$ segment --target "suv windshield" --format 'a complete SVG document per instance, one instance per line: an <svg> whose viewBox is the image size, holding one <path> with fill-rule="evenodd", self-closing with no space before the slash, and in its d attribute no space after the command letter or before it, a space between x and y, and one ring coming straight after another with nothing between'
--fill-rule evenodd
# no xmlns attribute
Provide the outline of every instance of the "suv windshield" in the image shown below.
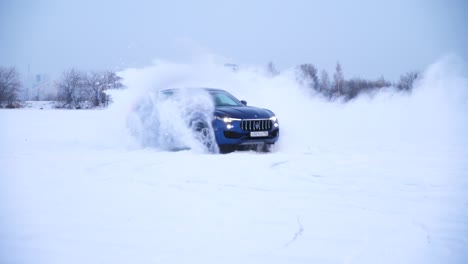
<svg viewBox="0 0 468 264"><path fill-rule="evenodd" d="M227 93L214 91L211 91L210 94L216 107L221 106L243 106L243 104L237 99L231 95Z"/></svg>

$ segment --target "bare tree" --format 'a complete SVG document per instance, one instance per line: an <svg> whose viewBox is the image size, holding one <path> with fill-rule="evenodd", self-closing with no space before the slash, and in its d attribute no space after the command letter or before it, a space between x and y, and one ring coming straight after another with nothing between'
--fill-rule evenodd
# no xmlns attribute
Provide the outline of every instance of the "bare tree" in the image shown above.
<svg viewBox="0 0 468 264"><path fill-rule="evenodd" d="M345 96L345 100L350 100L356 97L361 93L367 91L371 88L373 87L371 82L364 80L360 78L354 78L347 81L346 82L346 86L347 88Z"/></svg>
<svg viewBox="0 0 468 264"><path fill-rule="evenodd" d="M113 71L105 71L103 74L104 78L103 78L106 85L107 89L122 89L126 87L122 84L122 77L119 76Z"/></svg>
<svg viewBox="0 0 468 264"><path fill-rule="evenodd" d="M17 100L19 92L21 87L21 83L19 79L19 75L14 67L6 68L0 66L0 103L4 101L7 105L7 107L13 107L13 102Z"/></svg>
<svg viewBox="0 0 468 264"><path fill-rule="evenodd" d="M337 95L335 96L340 96L343 94L344 90L344 77L340 63L338 62L336 66L336 68L333 78L334 76L333 90L334 90L333 92Z"/></svg>
<svg viewBox="0 0 468 264"><path fill-rule="evenodd" d="M378 80L374 82L374 86L375 88L379 88L390 87L391 85L391 83L389 81L385 80L384 76L382 75Z"/></svg>
<svg viewBox="0 0 468 264"><path fill-rule="evenodd" d="M106 90L109 89L124 89L125 87L122 82L122 77L118 76L116 72L112 71L105 71L104 74L103 83L106 88ZM101 102L106 106L111 102L111 98L108 94L104 94L107 95L102 99L106 100Z"/></svg>
<svg viewBox="0 0 468 264"><path fill-rule="evenodd" d="M269 75L273 77L279 75L279 71L276 68L273 62L271 60L267 65L267 72Z"/></svg>
<svg viewBox="0 0 468 264"><path fill-rule="evenodd" d="M298 66L298 77L297 75L298 80L301 84L305 84L317 91L319 90L319 82L317 73L317 69L311 64L302 64Z"/></svg>
<svg viewBox="0 0 468 264"><path fill-rule="evenodd" d="M84 79L84 90L86 93L87 98L92 104L95 108L101 104L102 97L106 96L104 92L105 88L106 88L103 83L103 77L102 73L95 72L91 72L87 74L86 75Z"/></svg>
<svg viewBox="0 0 468 264"><path fill-rule="evenodd" d="M417 80L420 74L416 71L412 71L406 73L401 76L399 81L396 86L398 89L407 91L411 91L413 87L415 80Z"/></svg>
<svg viewBox="0 0 468 264"><path fill-rule="evenodd" d="M83 89L84 85L84 74L76 69L72 68L72 69L66 71L62 74L62 78L57 82L58 96L58 100L64 103L64 107L74 108L78 108L86 95Z"/></svg>
<svg viewBox="0 0 468 264"><path fill-rule="evenodd" d="M92 103L93 107L103 106L107 106L110 100L110 95L106 94L106 90L111 89L120 89L124 87L121 82L122 78L112 71L107 71L103 72L91 72L88 74L86 74L84 85L84 89L87 95L87 99Z"/></svg>
<svg viewBox="0 0 468 264"><path fill-rule="evenodd" d="M328 73L324 70L322 70L321 75L319 87L319 92L325 95L327 95L329 94L330 86L330 82Z"/></svg>

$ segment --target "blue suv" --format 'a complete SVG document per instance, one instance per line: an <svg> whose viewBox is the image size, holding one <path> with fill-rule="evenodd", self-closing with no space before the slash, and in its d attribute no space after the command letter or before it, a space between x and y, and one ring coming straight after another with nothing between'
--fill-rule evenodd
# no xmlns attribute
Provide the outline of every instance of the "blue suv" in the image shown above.
<svg viewBox="0 0 468 264"><path fill-rule="evenodd" d="M204 115L199 113L192 113L190 118L189 125L193 130L198 140L200 140L210 152L216 152L216 145L221 153L227 153L236 150L252 150L268 152L271 148L279 139L279 125L277 117L271 110L248 106L246 101L241 101L226 91L220 89L204 88L196 88L204 91L208 93L212 100L214 105L213 117L204 117ZM169 89L161 91L163 95L171 95L177 92L179 89ZM210 119L212 124L208 124Z"/></svg>

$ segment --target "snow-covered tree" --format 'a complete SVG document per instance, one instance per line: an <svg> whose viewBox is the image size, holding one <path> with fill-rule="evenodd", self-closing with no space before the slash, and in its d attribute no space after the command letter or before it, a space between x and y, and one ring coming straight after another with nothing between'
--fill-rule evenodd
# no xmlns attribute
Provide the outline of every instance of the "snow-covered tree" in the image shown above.
<svg viewBox="0 0 468 264"><path fill-rule="evenodd" d="M319 81L317 73L318 73L316 67L311 64L302 64L298 66L297 71L297 78L299 82L303 85L306 85L312 88L317 91L319 88Z"/></svg>
<svg viewBox="0 0 468 264"><path fill-rule="evenodd" d="M276 68L276 67L273 62L270 61L267 65L267 72L269 75L273 77L279 75L279 71Z"/></svg>
<svg viewBox="0 0 468 264"><path fill-rule="evenodd" d="M343 94L344 90L344 77L340 63L338 62L335 69L333 87L333 94L334 92L336 96L340 96Z"/></svg>
<svg viewBox="0 0 468 264"><path fill-rule="evenodd" d="M63 72L61 79L56 83L58 91L58 100L62 102L64 107L72 108L76 108L80 106L80 102L82 102L85 96L85 92L83 88L84 86L85 78L85 74L73 68Z"/></svg>
<svg viewBox="0 0 468 264"><path fill-rule="evenodd" d="M319 87L319 92L320 92L325 95L326 95L329 93L330 87L330 82L328 73L324 70L322 70L321 75Z"/></svg>
<svg viewBox="0 0 468 264"><path fill-rule="evenodd" d="M412 71L406 73L401 76L399 81L396 86L398 89L403 90L409 91L412 90L415 80L417 80L420 74L416 71Z"/></svg>
<svg viewBox="0 0 468 264"><path fill-rule="evenodd" d="M119 89L123 88L123 84L121 82L122 78L118 76L115 72L111 71L106 71L102 72L91 72L86 75L84 85L84 89L87 95L87 99L91 102L94 107L100 106L104 106L108 105L110 98L108 94L107 95L105 91L109 89Z"/></svg>
<svg viewBox="0 0 468 264"><path fill-rule="evenodd" d="M17 100L19 92L21 87L21 83L19 79L19 75L15 68L13 67L8 68L0 67L0 103L5 103L9 107L13 107L13 102Z"/></svg>

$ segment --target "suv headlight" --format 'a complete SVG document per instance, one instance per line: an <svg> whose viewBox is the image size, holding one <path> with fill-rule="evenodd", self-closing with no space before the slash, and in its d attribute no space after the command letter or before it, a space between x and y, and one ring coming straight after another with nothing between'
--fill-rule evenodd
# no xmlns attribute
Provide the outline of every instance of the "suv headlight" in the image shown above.
<svg viewBox="0 0 468 264"><path fill-rule="evenodd" d="M234 121L241 121L241 119L228 117L219 117L215 116L215 120L216 119L223 121L225 123L230 123Z"/></svg>
<svg viewBox="0 0 468 264"><path fill-rule="evenodd" d="M277 128L279 127L278 120L276 116L272 116L271 118L270 116L270 120L273 122L273 126L276 128Z"/></svg>

